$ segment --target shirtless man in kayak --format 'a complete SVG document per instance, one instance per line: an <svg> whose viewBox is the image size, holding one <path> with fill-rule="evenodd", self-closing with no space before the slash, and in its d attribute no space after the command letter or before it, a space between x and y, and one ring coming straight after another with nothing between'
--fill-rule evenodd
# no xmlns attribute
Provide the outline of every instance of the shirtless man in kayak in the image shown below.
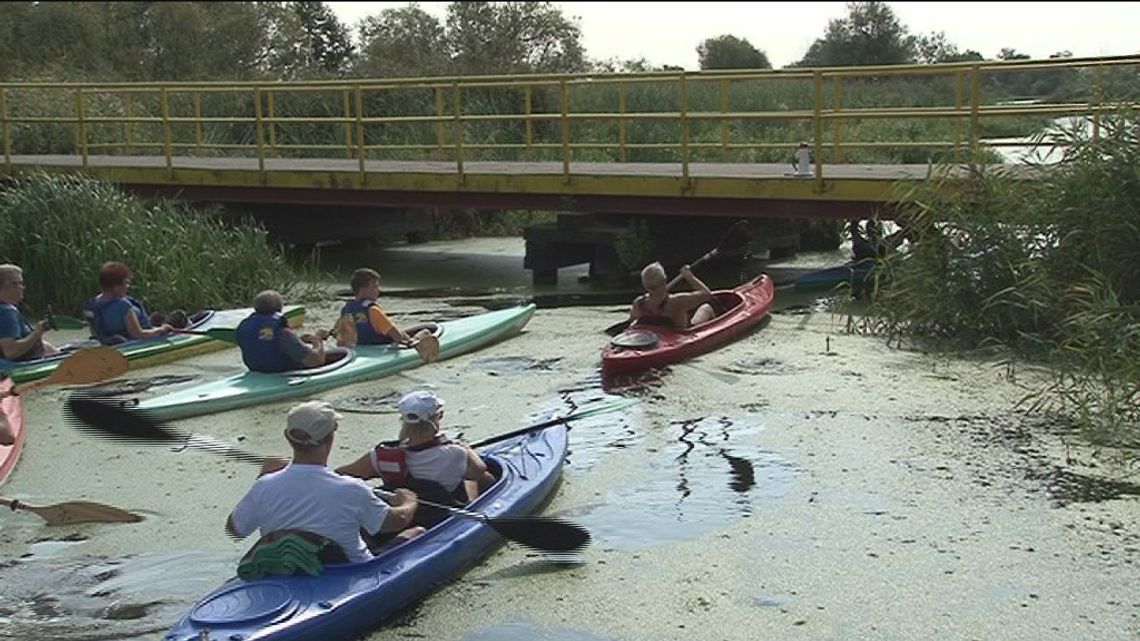
<svg viewBox="0 0 1140 641"><path fill-rule="evenodd" d="M657 261L642 269L641 280L646 293L635 299L630 312L630 318L634 320L653 317L669 319L673 327L682 329L708 321L717 315L711 303L712 294L709 288L691 272L689 265L681 266L680 276L696 291L669 294L669 283L663 266Z"/></svg>

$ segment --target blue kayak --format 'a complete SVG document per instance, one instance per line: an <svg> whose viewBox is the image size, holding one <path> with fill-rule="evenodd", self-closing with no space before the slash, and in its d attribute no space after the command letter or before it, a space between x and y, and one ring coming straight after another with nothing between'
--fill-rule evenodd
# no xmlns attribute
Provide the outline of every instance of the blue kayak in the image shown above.
<svg viewBox="0 0 1140 641"><path fill-rule="evenodd" d="M801 276L793 282L798 289L819 288L831 288L841 283L856 284L861 283L874 268L875 260L866 259L856 263L850 263L827 269L810 272Z"/></svg>
<svg viewBox="0 0 1140 641"><path fill-rule="evenodd" d="M451 515L422 535L390 549L366 562L326 566L322 575L272 576L250 581L233 578L205 596L166 634L163 641L333 641L360 637L399 610L419 600L491 552L503 541L493 529L476 519ZM467 507L493 518L532 515L550 496L559 481L568 445L568 434L565 423L491 444L479 452L499 480Z"/></svg>

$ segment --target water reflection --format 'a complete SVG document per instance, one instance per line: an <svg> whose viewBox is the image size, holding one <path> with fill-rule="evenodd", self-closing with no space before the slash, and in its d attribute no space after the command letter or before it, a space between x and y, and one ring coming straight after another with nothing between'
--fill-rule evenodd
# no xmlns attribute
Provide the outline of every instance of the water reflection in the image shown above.
<svg viewBox="0 0 1140 641"><path fill-rule="evenodd" d="M760 428L758 423L734 420L727 417L712 417L675 422L669 425L670 443L659 451L644 471L645 482L610 493L605 504L584 509L570 515L589 529L599 547L616 549L634 549L664 542L697 539L738 519L752 515L759 501L777 499L785 495L793 483L797 468L774 453L755 446L740 444L740 437L756 433Z"/></svg>

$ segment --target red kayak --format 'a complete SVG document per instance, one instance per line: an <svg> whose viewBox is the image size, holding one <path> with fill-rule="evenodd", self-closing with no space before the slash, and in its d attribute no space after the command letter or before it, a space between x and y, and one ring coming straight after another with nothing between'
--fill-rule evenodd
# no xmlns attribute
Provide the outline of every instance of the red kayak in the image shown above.
<svg viewBox="0 0 1140 641"><path fill-rule="evenodd" d="M602 373L604 377L629 374L682 361L711 350L737 338L761 322L770 310L774 295L773 281L763 274L731 290L719 290L712 292L715 299L725 311L713 319L699 325L684 329L646 323L641 320L634 321L627 330L616 336L604 347L602 355Z"/></svg>
<svg viewBox="0 0 1140 641"><path fill-rule="evenodd" d="M15 444L8 446L0 445L0 485L6 480L14 468L22 447L24 439L25 416L21 398L17 396L5 396L0 402L0 413L15 435ZM0 379L0 393L6 393L12 386L12 380L8 378Z"/></svg>

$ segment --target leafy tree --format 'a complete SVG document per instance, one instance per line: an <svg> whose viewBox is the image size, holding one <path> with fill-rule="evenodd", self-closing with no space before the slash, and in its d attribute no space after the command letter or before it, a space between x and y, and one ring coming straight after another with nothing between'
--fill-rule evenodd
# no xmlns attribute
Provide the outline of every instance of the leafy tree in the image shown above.
<svg viewBox="0 0 1140 641"><path fill-rule="evenodd" d="M447 9L446 30L454 71L459 74L566 73L585 71L587 67L578 19L567 19L559 9L548 2L473 2L452 2Z"/></svg>
<svg viewBox="0 0 1140 641"><path fill-rule="evenodd" d="M765 53L757 49L746 39L741 39L731 35L723 35L707 39L698 45L697 50L700 69L770 69L771 65Z"/></svg>
<svg viewBox="0 0 1140 641"><path fill-rule="evenodd" d="M450 60L445 30L440 21L413 3L405 7L385 10L378 15L364 18L357 26L361 41L360 52L354 71L356 75L381 78L388 77L407 77L445 75L449 69Z"/></svg>
<svg viewBox="0 0 1140 641"><path fill-rule="evenodd" d="M978 61L985 60L979 52L972 50L961 51L955 44L950 42L945 33L941 31L918 37L915 42L917 61L925 64L955 62Z"/></svg>
<svg viewBox="0 0 1140 641"><path fill-rule="evenodd" d="M354 53L348 29L341 23L324 2L297 2L259 3L266 5L264 17L271 44L266 56L267 67L275 76L288 79L304 77L313 74L336 74L347 69Z"/></svg>
<svg viewBox="0 0 1140 641"><path fill-rule="evenodd" d="M816 40L811 46L805 56L796 66L835 66L904 64L914 62L916 42L885 2L851 2L847 4L848 17L830 21L824 37Z"/></svg>

